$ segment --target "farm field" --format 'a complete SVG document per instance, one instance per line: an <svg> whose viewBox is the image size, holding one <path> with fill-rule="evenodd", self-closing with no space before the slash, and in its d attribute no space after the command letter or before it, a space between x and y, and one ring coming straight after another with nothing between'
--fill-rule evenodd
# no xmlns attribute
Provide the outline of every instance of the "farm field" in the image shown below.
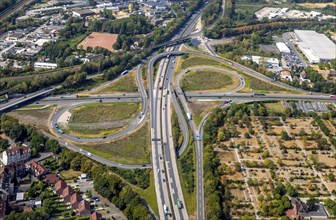
<svg viewBox="0 0 336 220"><path fill-rule="evenodd" d="M84 144L78 145L87 151L109 160L127 164L145 164L150 162L150 134L149 125L147 121L146 124L130 135L118 140L110 142L104 143L88 144Z"/></svg>
<svg viewBox="0 0 336 220"><path fill-rule="evenodd" d="M130 124L138 115L140 111L140 103L96 103L92 104L86 104L75 108L70 110L70 114L69 119L67 123L62 123L61 126L64 132L68 133L72 135L90 137L99 137L113 134L121 130Z"/></svg>
<svg viewBox="0 0 336 220"><path fill-rule="evenodd" d="M114 51L113 46L117 39L118 35L119 34L115 34L103 33L93 32L82 41L78 46L83 48L83 49L87 50L88 47L90 47L94 49L96 47L101 47L106 49L112 52Z"/></svg>
<svg viewBox="0 0 336 220"><path fill-rule="evenodd" d="M199 70L195 71L191 71L184 75L181 81L181 88L185 91L227 91L231 90L235 88L239 85L239 82L237 78L232 76L227 73L218 71L210 70Z"/></svg>

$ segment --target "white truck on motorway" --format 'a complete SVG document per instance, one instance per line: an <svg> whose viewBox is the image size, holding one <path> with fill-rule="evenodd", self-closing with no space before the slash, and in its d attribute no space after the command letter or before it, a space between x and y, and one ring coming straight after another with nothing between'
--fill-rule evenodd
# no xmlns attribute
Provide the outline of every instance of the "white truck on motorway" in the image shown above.
<svg viewBox="0 0 336 220"><path fill-rule="evenodd" d="M189 111L187 114L187 116L188 120L192 120L192 115Z"/></svg>
<svg viewBox="0 0 336 220"><path fill-rule="evenodd" d="M164 203L164 208L163 206L164 210L164 213L167 214L168 214L168 208Z"/></svg>

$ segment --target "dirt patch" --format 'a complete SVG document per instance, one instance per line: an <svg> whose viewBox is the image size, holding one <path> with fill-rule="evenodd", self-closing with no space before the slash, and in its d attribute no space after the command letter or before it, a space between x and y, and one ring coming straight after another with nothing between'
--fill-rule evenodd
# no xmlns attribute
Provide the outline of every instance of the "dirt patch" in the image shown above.
<svg viewBox="0 0 336 220"><path fill-rule="evenodd" d="M96 47L101 47L106 49L112 52L113 50L114 52L113 46L117 40L118 36L118 34L100 33L94 32L91 34L82 41L79 45L80 46L82 46L85 50L89 47L95 48Z"/></svg>

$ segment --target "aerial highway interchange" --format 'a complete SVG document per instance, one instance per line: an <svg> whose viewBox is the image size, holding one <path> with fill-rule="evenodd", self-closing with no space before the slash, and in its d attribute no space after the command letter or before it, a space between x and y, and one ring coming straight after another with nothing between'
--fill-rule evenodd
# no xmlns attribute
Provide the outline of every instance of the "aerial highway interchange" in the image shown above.
<svg viewBox="0 0 336 220"><path fill-rule="evenodd" d="M85 97L78 97L74 95L66 95L53 97L47 96L59 86L49 88L14 99L0 105L0 113L31 102L42 104L68 104L69 106L55 113L51 121L52 132L56 135L44 134L58 140L63 146L87 156L96 161L108 166L129 169L145 169L152 168L154 172L155 188L159 212L158 219L188 219L188 214L185 206L178 208L177 201L179 200L185 203L176 161L178 156L184 152L188 145L190 128L194 141L196 153L196 161L197 219L205 219L205 209L203 179L203 126L206 121L206 115L197 127L192 117L186 119L186 115L191 112L188 106L188 101L224 101L228 104L221 107L227 107L233 102L246 102L275 100L280 101L287 100L306 101L335 102L326 94L292 94L271 94L235 93L245 87L245 80L234 70L236 69L270 83L301 92L301 90L280 82L275 81L255 71L226 59L219 58L213 50L209 49L213 54L207 54L195 51L180 51L180 45L165 48L164 52L154 55L148 59L148 95L144 86L141 74L142 64L136 68L136 79L139 93L92 95ZM141 112L131 125L122 131L112 135L96 138L81 138L58 132L57 125L60 117L63 113L83 104L104 102L142 102ZM131 133L143 123L149 115L150 121L151 145L151 164L130 165L113 162L84 151L70 142L78 142L93 143L119 139ZM198 93L181 91L180 81L184 74L192 70L201 70L210 69L226 72L239 80L239 85L232 90L224 93L214 93L204 92ZM231 66L233 70L210 66L197 67L185 69L177 75L174 82L174 75L177 57L186 53L204 56ZM172 42L160 45L161 47L182 42L190 36L205 6L191 17L189 21L174 38ZM171 117L172 107L176 110L183 135L183 141L178 151L175 151L175 145L172 139L172 132ZM154 74L154 65L160 61L159 69Z"/></svg>

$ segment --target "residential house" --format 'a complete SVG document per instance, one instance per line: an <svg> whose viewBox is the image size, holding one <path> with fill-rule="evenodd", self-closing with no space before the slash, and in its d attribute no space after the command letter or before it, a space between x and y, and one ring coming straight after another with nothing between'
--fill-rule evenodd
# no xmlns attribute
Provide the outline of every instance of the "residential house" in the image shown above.
<svg viewBox="0 0 336 220"><path fill-rule="evenodd" d="M317 219L327 218L327 215L323 207L324 206L322 206L318 204L316 205L317 209L313 211L309 211L307 205L298 198L292 198L291 200L292 206L293 208L286 211L286 216L291 219L297 219L295 220L306 219L314 219L319 218Z"/></svg>
<svg viewBox="0 0 336 220"><path fill-rule="evenodd" d="M73 194L74 194L74 189L73 191L72 187L68 186L63 190L62 195L63 201L67 203L68 202L70 202L70 199Z"/></svg>
<svg viewBox="0 0 336 220"><path fill-rule="evenodd" d="M90 219L91 220L102 220L102 215L99 213L95 211L95 212L92 213Z"/></svg>
<svg viewBox="0 0 336 220"><path fill-rule="evenodd" d="M281 79L285 80L289 80L292 81L292 77L290 72L286 70L282 71L281 70L280 75Z"/></svg>
<svg viewBox="0 0 336 220"><path fill-rule="evenodd" d="M81 216L90 216L91 214L90 207L90 203L88 201L84 200L82 200L78 205L78 214Z"/></svg>
<svg viewBox="0 0 336 220"><path fill-rule="evenodd" d="M14 146L10 148L3 152L2 157L1 159L4 165L8 165L14 163L16 164L17 163L21 161L25 161L29 159L31 156L31 148L29 147L24 147L20 148L16 146Z"/></svg>
<svg viewBox="0 0 336 220"><path fill-rule="evenodd" d="M51 174L47 174L45 177L45 181L50 185L54 185L60 180L58 176L56 174L52 173Z"/></svg>
<svg viewBox="0 0 336 220"><path fill-rule="evenodd" d="M71 196L70 201L70 205L71 205L73 209L77 209L80 202L83 200L81 195L77 193L75 193Z"/></svg>
<svg viewBox="0 0 336 220"><path fill-rule="evenodd" d="M62 196L63 191L67 186L66 182L62 181L64 180L59 180L55 185L55 193L60 196L61 194Z"/></svg>
<svg viewBox="0 0 336 220"><path fill-rule="evenodd" d="M27 169L32 171L31 172L35 175L35 177L39 178L44 175L48 172L48 170L38 163L35 161L33 160L27 164Z"/></svg>

